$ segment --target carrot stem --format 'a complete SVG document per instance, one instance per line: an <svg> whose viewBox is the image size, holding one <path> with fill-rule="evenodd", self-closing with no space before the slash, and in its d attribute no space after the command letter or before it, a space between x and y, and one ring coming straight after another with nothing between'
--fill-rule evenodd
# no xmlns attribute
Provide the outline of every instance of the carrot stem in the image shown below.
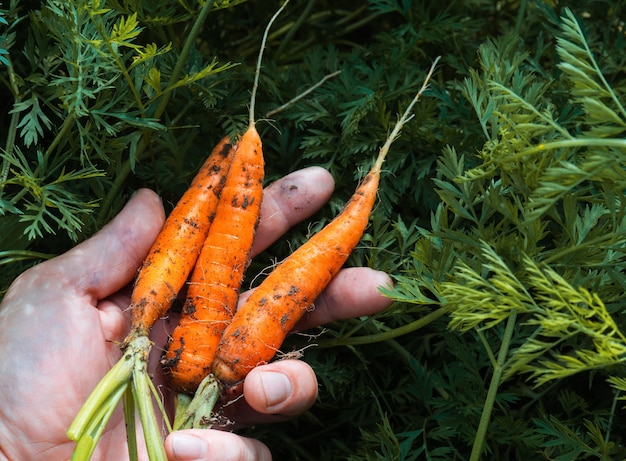
<svg viewBox="0 0 626 461"><path fill-rule="evenodd" d="M380 149L379 154L371 171L375 173L380 172L385 158L393 143L399 135L403 127L412 117L411 113L415 105L419 100L423 94L428 88L428 84L441 57L439 55L434 61L430 68L428 73L423 82L421 88L409 104L400 118L395 125L391 133L387 138L384 144Z"/></svg>
<svg viewBox="0 0 626 461"><path fill-rule="evenodd" d="M151 393L154 398L157 407L162 416L165 431L169 434L172 430L172 426L170 423L168 415L163 403L162 396L157 390L153 383L152 379L148 379L147 382L149 386Z"/></svg>
<svg viewBox="0 0 626 461"><path fill-rule="evenodd" d="M320 341L316 346L320 348L327 348L341 346L348 346L369 344L387 341L413 332L428 325L445 314L448 308L439 308L414 321L397 328L390 329L386 331L382 332L363 335L353 336L354 332L361 327L359 325L340 337Z"/></svg>
<svg viewBox="0 0 626 461"><path fill-rule="evenodd" d="M78 441L87 431L92 425L94 421L98 419L99 409L112 404L114 405L122 396L127 386L132 375L133 362L127 351L124 360L118 361L108 372L92 392L70 426L67 432L68 437L72 440Z"/></svg>
<svg viewBox="0 0 626 461"><path fill-rule="evenodd" d="M134 381L143 373L145 381L149 379L145 367L145 359L148 355L151 348L150 340L144 336L140 336L130 342L122 358L109 370L89 396L67 431L68 439L78 442L71 459L75 461L88 460L96 446L105 427L113 412L129 387L131 377ZM146 412L153 408L146 409L145 405L138 408L142 421L154 420L154 409L151 414ZM139 366L138 362L143 360L144 366ZM149 388L147 394L151 397Z"/></svg>
<svg viewBox="0 0 626 461"><path fill-rule="evenodd" d="M125 392L124 397L123 406L126 430L128 450L129 452L129 461L138 461L139 459L137 443L136 425L135 418L135 403L132 391L132 389Z"/></svg>
<svg viewBox="0 0 626 461"><path fill-rule="evenodd" d="M179 392L176 397L175 410L175 415L173 425L173 430L175 430L183 425L183 420L192 399L192 395L183 392Z"/></svg>
<svg viewBox="0 0 626 461"><path fill-rule="evenodd" d="M95 410L92 419L90 419L83 433L77 439L77 444L70 461L88 461L91 457L99 439L119 400L126 391L127 386L125 385L117 388L113 394L108 399L104 401L102 405Z"/></svg>
<svg viewBox="0 0 626 461"><path fill-rule="evenodd" d="M517 313L514 311L508 318L496 363L493 372L481 415L479 425L476 431L474 441L470 455L470 461L478 461L481 457L488 428L491 421L491 416L495 403L497 391L501 383L507 357L517 319Z"/></svg>
<svg viewBox="0 0 626 461"><path fill-rule="evenodd" d="M133 396L136 403L140 418L144 436L149 461L167 461L162 438L152 402L152 394L149 383L150 379L146 369L147 363L146 358L148 357L135 354L135 366L133 372Z"/></svg>
<svg viewBox="0 0 626 461"><path fill-rule="evenodd" d="M185 400L189 397L178 396L185 403L181 406L177 406L176 414L173 429L175 430L208 427L211 423L211 416L215 405L219 397L219 385L212 374L209 374L200 384L191 401Z"/></svg>

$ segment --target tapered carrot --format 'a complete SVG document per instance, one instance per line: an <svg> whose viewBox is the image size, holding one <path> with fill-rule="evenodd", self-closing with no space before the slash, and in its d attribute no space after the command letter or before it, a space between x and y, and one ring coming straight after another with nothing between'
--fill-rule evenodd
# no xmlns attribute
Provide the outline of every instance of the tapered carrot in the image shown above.
<svg viewBox="0 0 626 461"><path fill-rule="evenodd" d="M147 370L147 358L152 345L147 336L154 325L167 311L192 270L212 223L231 159L232 146L226 136L214 149L193 180L190 186L169 215L141 267L131 295L131 328L123 344L124 353L122 357L101 380L81 408L67 432L69 438L77 443L71 460L84 460L89 459L109 418L127 388L131 384L141 420L150 460L165 460L165 455L159 426L156 422Z"/></svg>
<svg viewBox="0 0 626 461"><path fill-rule="evenodd" d="M249 107L249 127L234 147L233 158L212 227L191 276L186 300L180 321L172 334L162 360L162 364L171 388L180 393L193 393L209 372L216 348L224 330L234 315L245 270L248 266L255 233L258 222L263 191L264 165L261 140L255 126L254 110L263 52L270 27L288 2L285 2L268 23L261 43Z"/></svg>
<svg viewBox="0 0 626 461"><path fill-rule="evenodd" d="M168 217L144 261L136 279L129 308L131 313L131 328L125 343L130 342L134 337L148 335L155 322L164 316L186 281L194 266L214 218L218 203L230 165L232 145L226 136L216 146Z"/></svg>
<svg viewBox="0 0 626 461"><path fill-rule="evenodd" d="M224 329L234 314L243 277L249 262L249 257L258 221L263 190L264 168L261 140L254 126L250 125L247 131L235 146L233 159L215 215L214 221L191 276L186 301L178 325L173 332L162 361L170 385L175 391L192 393L209 371L215 349Z"/></svg>
<svg viewBox="0 0 626 461"><path fill-rule="evenodd" d="M436 60L430 70L422 87L399 120L382 148L374 164L340 214L275 268L272 272L240 307L232 321L227 327L219 344L212 369L214 377L225 387L237 384L255 367L272 359L287 335L307 311L312 308L315 300L341 268L361 238L369 222L369 217L375 202L382 165L391 145L410 116L411 110L425 90L438 60Z"/></svg>

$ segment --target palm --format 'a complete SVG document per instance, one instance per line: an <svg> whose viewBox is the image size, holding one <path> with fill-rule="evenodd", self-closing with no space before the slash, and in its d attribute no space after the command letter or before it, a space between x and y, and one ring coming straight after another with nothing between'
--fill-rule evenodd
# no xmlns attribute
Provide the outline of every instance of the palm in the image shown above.
<svg viewBox="0 0 626 461"><path fill-rule="evenodd" d="M101 301L98 306L93 305L89 294L76 293L71 285L65 285L66 290L44 291L37 282L47 279L50 263L37 267L37 277L19 280L18 283L28 283L30 289L17 290L22 296L16 297L8 295L0 315L3 327L0 331L0 346L5 354L0 375L0 401L5 402L0 408L0 420L5 421L13 436L30 442L20 448L31 452L20 455L19 459L34 459L38 456L53 459L63 459L69 456L73 448L65 433L77 412L97 382L119 356L119 348L115 343L104 340L118 340L126 322L121 313L110 301ZM121 414L115 414L112 419L109 432L102 440L107 442L109 452L126 445ZM55 282L64 287L62 274L56 274Z"/></svg>
<svg viewBox="0 0 626 461"><path fill-rule="evenodd" d="M98 382L121 356L119 345L129 329L127 284L131 281L160 229L164 218L160 200L152 192L140 191L106 229L67 253L27 271L14 282L0 305L0 453L0 459L67 459L76 445L66 437L66 432L77 413ZM292 225L308 216L326 202L332 191L332 178L320 168L296 172L266 189L254 252L262 251ZM350 274L339 275L329 288L329 292L317 302L315 311L304 319L300 326L304 329L333 320L377 312L389 304L376 293L376 285L387 282L371 271L357 269ZM316 398L316 384L310 368L305 369L296 362L287 360L276 363L300 388L294 390L294 397L281 406L266 407L267 399L260 386L251 384L245 398L229 408L239 422L267 422L278 418L277 413L295 415L305 410ZM221 442L210 444L222 459L240 459L239 454L245 453L252 459L268 456L266 448L259 442L242 439L227 433L203 431L204 437ZM94 455L96 459L128 460L126 434L121 408L113 415ZM166 341L168 325L164 321L153 328L154 342L153 353L158 354ZM156 384L162 390L161 374L153 368ZM230 444L232 457L222 450L225 439ZM158 360L150 359L151 366L158 367ZM167 455L173 456L171 443ZM258 376L251 382L259 384ZM372 291L362 290L369 285Z"/></svg>

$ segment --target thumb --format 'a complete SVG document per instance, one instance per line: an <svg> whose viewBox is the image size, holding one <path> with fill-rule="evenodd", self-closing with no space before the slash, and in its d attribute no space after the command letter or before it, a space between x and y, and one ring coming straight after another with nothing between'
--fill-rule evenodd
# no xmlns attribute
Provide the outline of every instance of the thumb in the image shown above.
<svg viewBox="0 0 626 461"><path fill-rule="evenodd" d="M172 432L166 439L165 448L169 461L197 461L206 460L237 461L244 460L271 461L271 454L266 446L257 440L239 436L234 433L210 429L193 429L189 430Z"/></svg>
<svg viewBox="0 0 626 461"><path fill-rule="evenodd" d="M55 265L53 270L60 276L56 278L68 284L67 288L73 290L79 294L93 297L94 303L119 290L131 281L149 250L164 222L164 210L160 199L155 192L142 188L129 201L114 219L93 236L62 255L43 264Z"/></svg>

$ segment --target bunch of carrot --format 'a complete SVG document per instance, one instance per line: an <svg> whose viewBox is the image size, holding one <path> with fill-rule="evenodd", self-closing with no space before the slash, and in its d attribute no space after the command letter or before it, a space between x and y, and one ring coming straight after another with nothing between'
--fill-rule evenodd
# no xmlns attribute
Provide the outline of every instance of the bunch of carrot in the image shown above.
<svg viewBox="0 0 626 461"><path fill-rule="evenodd" d="M109 419L122 397L129 391L137 404L151 461L166 459L151 400L151 396L155 393L147 373L147 359L152 345L148 337L153 324L166 314L191 272L211 226L224 185L223 177L230 167L233 146L226 137L214 149L168 218L143 263L135 283L130 304L131 328L123 344L123 356L100 381L73 421L68 431L68 437L77 442L72 459L85 460L90 458Z"/></svg>
<svg viewBox="0 0 626 461"><path fill-rule="evenodd" d="M202 367L205 377L191 402L178 413L174 425L174 429L206 426L211 420L211 411L220 394L227 389L240 383L252 369L271 360L281 346L284 340L341 268L360 240L368 224L370 215L375 203L383 162L392 144L409 118L413 107L426 89L439 58L433 64L421 88L397 122L381 149L372 167L342 211L326 226L280 263L238 308L234 316L220 333L220 338L210 338L212 357L202 354L205 361ZM196 377L189 374L187 381L195 387L197 382ZM183 385L180 390L188 390Z"/></svg>
<svg viewBox="0 0 626 461"><path fill-rule="evenodd" d="M144 262L137 278L131 299L131 329L123 345L124 355L96 387L68 430L68 437L78 442L72 459L89 459L108 420L119 401L129 390L138 408L150 460L166 460L151 397L157 396L146 370L151 345L148 335L158 319L163 317L184 285L188 282L188 290L180 321L172 334L161 362L171 387L179 396L173 429L205 426L210 421L214 405L223 391L241 382L253 368L272 359L287 335L343 265L363 234L376 198L382 165L391 145L410 116L411 110L425 90L437 61L433 65L422 87L398 121L382 148L373 166L341 213L330 223L280 264L238 309L237 303L243 277L250 260L250 254L258 221L263 190L264 166L261 140L255 126L254 105L262 55L269 27L285 6L286 1L269 23L262 41L251 97L249 127L236 144L225 138L218 144L168 218Z"/></svg>
<svg viewBox="0 0 626 461"><path fill-rule="evenodd" d="M165 369L174 389L183 392L193 392L208 371L206 363L212 362L215 346L236 308L239 290L248 261L258 221L263 190L264 168L261 141L254 123L254 107L262 54L271 24L286 5L287 0L271 20L264 35L251 97L249 127L237 142L232 144L227 136L219 142L169 216L142 265L134 286L130 304L131 328L123 344L124 355L99 382L75 418L67 432L69 438L77 442L72 460L86 460L90 458L109 419L122 397L127 394L127 430L134 430L134 404L138 409L149 458L153 460L166 460L162 438L152 402L154 396L159 403L158 394L148 375L147 362L151 348L149 334L156 321L165 316L184 285L190 283L180 324L173 333L164 362ZM136 452L136 442L129 435L129 452ZM165 410L160 408L166 422Z"/></svg>

